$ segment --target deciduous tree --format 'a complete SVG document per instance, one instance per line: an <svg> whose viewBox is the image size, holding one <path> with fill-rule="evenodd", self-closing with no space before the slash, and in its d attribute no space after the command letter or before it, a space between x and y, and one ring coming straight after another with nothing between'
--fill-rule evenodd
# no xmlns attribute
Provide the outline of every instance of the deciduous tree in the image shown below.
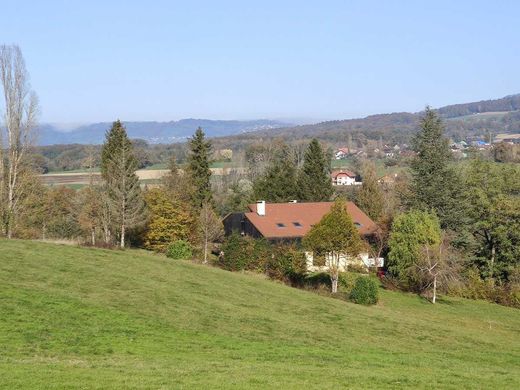
<svg viewBox="0 0 520 390"><path fill-rule="evenodd" d="M38 101L36 95L31 89L29 83L29 78L21 51L19 47L2 45L0 49L0 80L2 85L4 106L4 120L5 130L0 126L0 215L5 235L11 238L19 208L20 199L26 195L28 180L24 180L23 175L30 174L29 166L26 162L30 145L33 139L33 131L36 125L36 118L38 110ZM4 146L5 144L5 156L3 156Z"/></svg>
<svg viewBox="0 0 520 390"><path fill-rule="evenodd" d="M413 289L420 289L420 278L417 272L417 264L421 262L423 247L428 246L435 249L440 243L441 237L441 231L438 216L424 211L413 210L408 212L398 215L393 222L389 240L388 269L394 275L398 277L403 287Z"/></svg>
<svg viewBox="0 0 520 390"><path fill-rule="evenodd" d="M362 165L362 186L356 196L356 203L369 217L375 221L378 221L382 218L384 209L384 202L383 193L381 188L377 181L376 171L373 162L365 161Z"/></svg>
<svg viewBox="0 0 520 390"><path fill-rule="evenodd" d="M198 223L199 238L203 251L203 263L207 263L208 255L208 245L213 242L221 238L224 234L223 226L221 220L215 212L212 206L208 201L203 204L199 214Z"/></svg>
<svg viewBox="0 0 520 390"><path fill-rule="evenodd" d="M148 223L144 239L144 244L146 248L160 252L165 252L168 247L172 242L180 240L189 240L194 221L190 214L189 206L188 206L178 199L173 198L162 188L154 188L149 190L145 194L145 199L149 214Z"/></svg>
<svg viewBox="0 0 520 390"><path fill-rule="evenodd" d="M304 238L303 243L304 247L313 252L314 257L318 254L324 254L328 260L328 269L332 285L332 293L336 293L338 284L340 261L342 256L353 257L358 256L364 245L359 233L346 209L346 203L342 200L338 198L332 207L330 212L325 215L318 224L314 225Z"/></svg>

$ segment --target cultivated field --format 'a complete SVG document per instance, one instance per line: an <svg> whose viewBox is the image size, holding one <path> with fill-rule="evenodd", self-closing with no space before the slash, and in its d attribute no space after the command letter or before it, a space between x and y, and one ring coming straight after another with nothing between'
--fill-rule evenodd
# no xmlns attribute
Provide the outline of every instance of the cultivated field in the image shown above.
<svg viewBox="0 0 520 390"><path fill-rule="evenodd" d="M182 388L278 388L291 389L314 388L387 388L520 389L520 311L483 302L444 298L435 306L414 295L384 291L378 306L366 307L291 288L256 275L230 273L219 269L171 260L141 251L110 251L23 241L0 241L0 387L8 389L113 388L148 388L159 389Z"/></svg>
<svg viewBox="0 0 520 390"><path fill-rule="evenodd" d="M44 184L49 185L84 185L89 183L91 175L85 171L77 171L75 172L51 173L45 174L40 176ZM136 173L140 181L145 182L155 181L158 180L168 173L168 169L143 169L141 170L137 170ZM236 172L245 172L245 168L211 168L213 175L217 176L222 175L226 175L233 171ZM95 171L92 175L94 181L100 180L100 173Z"/></svg>

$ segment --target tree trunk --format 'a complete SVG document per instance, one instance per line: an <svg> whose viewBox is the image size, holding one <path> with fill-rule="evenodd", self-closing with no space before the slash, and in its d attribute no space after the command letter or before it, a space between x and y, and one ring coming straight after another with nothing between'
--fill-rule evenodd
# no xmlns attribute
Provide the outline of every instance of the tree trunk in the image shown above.
<svg viewBox="0 0 520 390"><path fill-rule="evenodd" d="M123 249L125 246L125 225L124 222L121 226L121 232L120 247Z"/></svg>
<svg viewBox="0 0 520 390"><path fill-rule="evenodd" d="M208 242L207 237L204 242L204 259L203 263L206 264L207 262L207 252Z"/></svg>
<svg viewBox="0 0 520 390"><path fill-rule="evenodd" d="M337 293L338 279L338 275L334 275L331 279L332 283L332 293Z"/></svg>
<svg viewBox="0 0 520 390"><path fill-rule="evenodd" d="M91 231L91 240L92 246L95 246L95 228L92 228Z"/></svg>
<svg viewBox="0 0 520 390"><path fill-rule="evenodd" d="M491 245L491 255L490 264L490 268L489 273L490 271L490 277L493 278L494 272L494 265L496 253L496 250L494 242Z"/></svg>
<svg viewBox="0 0 520 390"><path fill-rule="evenodd" d="M437 277L435 274L433 282L433 292L432 303L435 304L436 302L436 298L437 282Z"/></svg>

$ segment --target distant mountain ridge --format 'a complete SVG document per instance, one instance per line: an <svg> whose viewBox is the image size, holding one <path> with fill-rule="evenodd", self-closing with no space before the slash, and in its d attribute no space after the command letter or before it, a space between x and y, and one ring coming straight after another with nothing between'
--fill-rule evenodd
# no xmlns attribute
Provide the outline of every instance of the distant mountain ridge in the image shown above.
<svg viewBox="0 0 520 390"><path fill-rule="evenodd" d="M334 143L345 142L347 134L355 135L359 139L363 137L376 140L380 137L398 142L408 142L412 134L416 132L422 112L400 112L398 113L380 114L372 115L362 118L327 121L314 124L286 127L266 130L261 130L241 135L226 137L232 143L246 143L252 140L275 136L287 139L299 139L316 137ZM507 133L520 132L520 94L516 94L497 99L451 105L435 109L444 120L448 135L458 139L502 132ZM495 115L481 115L486 113Z"/></svg>
<svg viewBox="0 0 520 390"><path fill-rule="evenodd" d="M142 139L152 144L180 142L193 134L198 127L202 127L209 137L215 137L240 134L247 132L271 129L290 126L292 124L279 121L263 119L259 120L222 120L194 119L190 118L177 121L162 122L150 121L134 121L124 122L130 138L135 139ZM42 146L57 144L100 144L104 141L105 133L112 125L108 122L102 122L79 126L67 131L60 130L57 126L50 124L43 124L38 127L38 144Z"/></svg>

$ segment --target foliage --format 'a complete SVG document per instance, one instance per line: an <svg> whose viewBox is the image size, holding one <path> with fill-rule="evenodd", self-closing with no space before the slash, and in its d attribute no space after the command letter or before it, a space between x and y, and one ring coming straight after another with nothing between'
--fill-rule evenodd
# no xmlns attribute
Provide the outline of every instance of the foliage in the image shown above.
<svg viewBox="0 0 520 390"><path fill-rule="evenodd" d="M199 126L189 143L190 152L188 156L188 161L187 174L189 175L189 179L194 191L192 198L193 204L196 209L199 209L203 204L205 202L211 201L212 196L210 179L211 177L210 162L211 148L212 150L211 142L206 140L203 130Z"/></svg>
<svg viewBox="0 0 520 390"><path fill-rule="evenodd" d="M144 239L144 244L145 248L164 253L171 243L178 240L186 240L190 239L191 227L193 224L193 219L189 212L189 208L179 200L169 196L165 189L161 188L155 188L148 190L145 194L145 201L148 209L149 217Z"/></svg>
<svg viewBox="0 0 520 390"><path fill-rule="evenodd" d="M366 305L373 305L377 303L379 299L379 285L378 281L370 277L358 277L350 294L350 298L354 303Z"/></svg>
<svg viewBox="0 0 520 390"><path fill-rule="evenodd" d="M276 151L266 170L267 171L254 182L254 193L257 199L269 202L286 202L298 198L298 191L296 181L296 166L294 161L294 157L287 146L283 145L280 149Z"/></svg>
<svg viewBox="0 0 520 390"><path fill-rule="evenodd" d="M319 223L313 226L304 238L303 243L304 247L313 252L319 254L327 253L330 257L330 261L328 265L330 275L332 283L332 293L337 292L337 287L340 256L343 255L354 257L358 256L364 246L358 231L346 209L346 203L342 200L338 198L332 207L330 212L323 216Z"/></svg>
<svg viewBox="0 0 520 390"><path fill-rule="evenodd" d="M263 273L272 279L279 280L291 284L299 284L306 272L306 261L305 254L293 245L285 244L271 244L264 239L253 239L249 237L244 237L235 232L226 238L221 248L222 253L217 262L220 267L232 271L237 271L248 270Z"/></svg>
<svg viewBox="0 0 520 390"><path fill-rule="evenodd" d="M373 221L378 221L383 217L384 205L383 193L377 181L375 166L372 161L363 163L362 176L362 186L356 196L356 205L368 215Z"/></svg>
<svg viewBox="0 0 520 390"><path fill-rule="evenodd" d="M182 260L190 259L192 256L192 248L188 241L182 240L178 240L171 243L168 247L166 251L166 256L171 259Z"/></svg>
<svg viewBox="0 0 520 390"><path fill-rule="evenodd" d="M469 207L469 220L468 229L476 240L474 254L472 260L479 269L482 276L507 280L509 274L512 269L520 264L520 168L513 165L498 164L475 159L469 166L465 174L467 195Z"/></svg>
<svg viewBox="0 0 520 390"><path fill-rule="evenodd" d="M45 200L44 207L45 219L43 228L44 232L44 238L63 238L70 239L78 237L81 232L78 220L76 197L76 192L69 188L60 186L52 188L47 192L47 196Z"/></svg>
<svg viewBox="0 0 520 390"><path fill-rule="evenodd" d="M428 107L420 123L420 130L412 141L414 150L417 154L411 163L412 177L411 187L412 195L409 203L411 207L424 210L433 210L438 216L442 227L457 230L463 226L466 212L464 206L466 202L463 197L462 184L460 177L450 165L451 155L447 138L443 136L444 130L443 123L434 111Z"/></svg>
<svg viewBox="0 0 520 390"><path fill-rule="evenodd" d="M417 272L416 266L421 260L424 246L435 246L440 244L441 240L441 232L438 218L433 214L423 211L414 210L398 215L393 222L389 240L388 269L394 276L398 277L403 287L413 289L419 288L421 279Z"/></svg>
<svg viewBox="0 0 520 390"><path fill-rule="evenodd" d="M333 193L332 182L330 176L330 160L328 161L320 143L317 139L313 139L310 143L305 153L304 163L297 176L298 200L318 202L321 201L329 201Z"/></svg>

